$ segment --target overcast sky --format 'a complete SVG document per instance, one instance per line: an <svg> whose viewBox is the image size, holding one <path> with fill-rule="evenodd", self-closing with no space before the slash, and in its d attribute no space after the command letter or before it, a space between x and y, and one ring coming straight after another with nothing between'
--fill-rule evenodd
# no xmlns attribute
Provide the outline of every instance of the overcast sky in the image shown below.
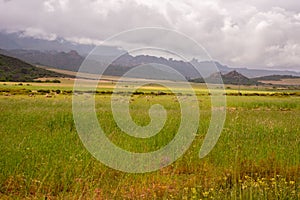
<svg viewBox="0 0 300 200"><path fill-rule="evenodd" d="M291 69L300 71L300 2L296 0L195 0L170 1L166 0L67 0L0 0L0 29L12 31L24 30L27 35L41 38L54 39L58 35L74 41L85 42L101 41L121 31L139 27L149 26L170 28L182 32L194 39L205 47L213 58L231 66L255 68L271 68L276 69L280 68Z"/></svg>

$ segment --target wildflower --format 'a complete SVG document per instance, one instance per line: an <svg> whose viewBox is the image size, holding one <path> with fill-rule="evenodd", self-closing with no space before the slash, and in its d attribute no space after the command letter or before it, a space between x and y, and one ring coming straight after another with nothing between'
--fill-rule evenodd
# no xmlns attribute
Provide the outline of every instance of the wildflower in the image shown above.
<svg viewBox="0 0 300 200"><path fill-rule="evenodd" d="M295 183L295 181L290 181L289 183L292 185L296 184Z"/></svg>
<svg viewBox="0 0 300 200"><path fill-rule="evenodd" d="M196 188L191 188L191 190L193 194L197 194Z"/></svg>
<svg viewBox="0 0 300 200"><path fill-rule="evenodd" d="M247 188L247 185L243 184L242 187L243 190Z"/></svg>
<svg viewBox="0 0 300 200"><path fill-rule="evenodd" d="M202 193L204 197L207 197L209 195L209 191L204 192Z"/></svg>
<svg viewBox="0 0 300 200"><path fill-rule="evenodd" d="M274 181L275 181L275 178L272 178L269 180Z"/></svg>
<svg viewBox="0 0 300 200"><path fill-rule="evenodd" d="M276 181L272 181L272 185L276 185Z"/></svg>
<svg viewBox="0 0 300 200"><path fill-rule="evenodd" d="M256 182L254 182L253 186L255 187L259 187L259 184Z"/></svg>

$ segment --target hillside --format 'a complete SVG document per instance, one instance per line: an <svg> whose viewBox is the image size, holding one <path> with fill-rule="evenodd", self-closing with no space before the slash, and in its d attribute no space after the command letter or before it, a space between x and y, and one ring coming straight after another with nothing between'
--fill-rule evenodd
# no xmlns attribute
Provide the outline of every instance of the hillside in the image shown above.
<svg viewBox="0 0 300 200"><path fill-rule="evenodd" d="M254 78L254 80L258 81L258 82L271 85L284 86L300 86L300 76L281 75L269 75L271 76L266 76Z"/></svg>
<svg viewBox="0 0 300 200"><path fill-rule="evenodd" d="M33 80L37 78L48 77L64 77L67 75L63 75L55 72L50 71L40 68L36 67L21 60L11 57L0 54L0 81L11 81L22 82L26 82L35 81Z"/></svg>
<svg viewBox="0 0 300 200"><path fill-rule="evenodd" d="M249 78L255 78L265 76L271 76L275 74L277 75L286 76L284 75L291 76L300 76L300 73L298 72L286 70L282 71L283 70L273 70L257 69L239 68L231 68L231 70L233 70L237 71L237 72L242 74Z"/></svg>
<svg viewBox="0 0 300 200"><path fill-rule="evenodd" d="M25 61L32 64L44 65L45 66L68 70L73 71L77 71L79 68L84 59L84 57L80 56L77 52L72 50L72 51L67 52L49 51L45 52L34 50L18 50L20 49L12 50L6 50L0 49L0 54L1 54L17 58Z"/></svg>
<svg viewBox="0 0 300 200"><path fill-rule="evenodd" d="M212 74L208 77L206 78L206 82L211 83L216 83L220 84L220 76L222 79L224 84L243 85L252 85L263 84L253 79L251 79L241 74L234 70L235 71L228 72L230 73L223 74L219 72ZM194 79L190 80L191 82L204 83L204 79L200 78L196 78L198 79Z"/></svg>
<svg viewBox="0 0 300 200"><path fill-rule="evenodd" d="M300 78L299 76L285 75L272 75L268 76L264 76L255 78L253 78L253 80L262 81L279 81L285 79L298 79Z"/></svg>
<svg viewBox="0 0 300 200"><path fill-rule="evenodd" d="M256 80L250 79L242 74L234 70L226 74L222 75L223 82L226 84L243 85L256 85L259 83Z"/></svg>

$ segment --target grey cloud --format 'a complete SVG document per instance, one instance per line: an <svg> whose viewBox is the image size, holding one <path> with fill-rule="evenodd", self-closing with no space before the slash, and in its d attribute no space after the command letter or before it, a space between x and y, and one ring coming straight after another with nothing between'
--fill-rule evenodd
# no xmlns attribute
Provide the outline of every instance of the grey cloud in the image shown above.
<svg viewBox="0 0 300 200"><path fill-rule="evenodd" d="M101 41L121 31L134 28L146 26L164 27L177 30L186 34L207 48L213 58L230 65L237 66L245 66L251 68L282 67L288 69L300 70L300 4L293 0L280 1L266 0L242 1L224 0L201 0L174 1L158 0L154 1L132 0L109 1L99 0L47 0L43 1L37 0L29 0L25 1L19 0L9 1L0 1L0 28L13 31L25 30L24 34L41 38L52 39L59 36L82 42L92 42ZM170 41L166 38L170 45L181 47L176 43L181 41ZM137 43L142 45L143 41L136 40Z"/></svg>

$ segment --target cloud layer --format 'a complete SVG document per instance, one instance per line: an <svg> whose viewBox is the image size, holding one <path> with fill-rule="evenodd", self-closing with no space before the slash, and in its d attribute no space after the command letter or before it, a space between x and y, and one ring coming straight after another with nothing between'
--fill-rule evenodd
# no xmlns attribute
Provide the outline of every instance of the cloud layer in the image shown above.
<svg viewBox="0 0 300 200"><path fill-rule="evenodd" d="M25 0L0 0L0 27L5 30L14 31L25 30L24 34L40 38L53 39L58 35L72 40L86 43L91 42L101 41L121 31L144 26L150 26L170 28L184 33L194 39L205 47L214 59L233 66L245 66L251 68L280 68L300 70L300 4L293 0L280 1L267 0L241 1L225 0L205 0L199 1L195 0L179 1L155 0L156 1L130 0L107 1L101 0Z"/></svg>

